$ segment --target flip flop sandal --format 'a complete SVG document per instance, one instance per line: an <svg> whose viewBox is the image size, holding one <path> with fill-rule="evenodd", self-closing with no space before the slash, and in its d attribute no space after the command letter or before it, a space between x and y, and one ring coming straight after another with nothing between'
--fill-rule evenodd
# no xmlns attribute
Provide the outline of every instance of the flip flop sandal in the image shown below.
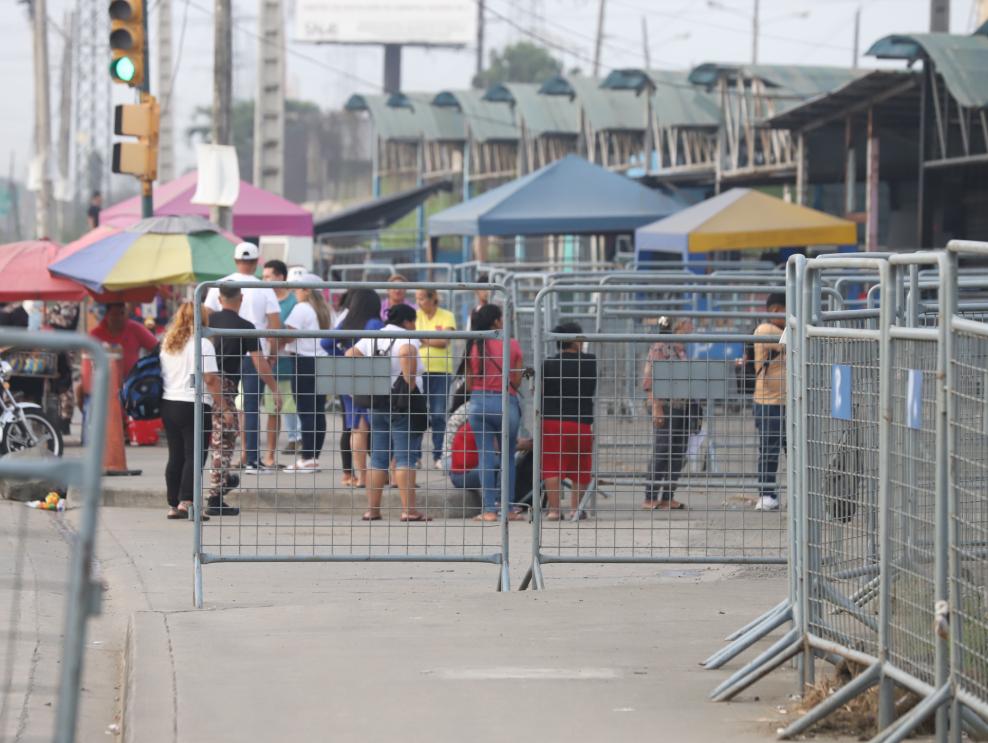
<svg viewBox="0 0 988 743"><path fill-rule="evenodd" d="M166 518L170 520L188 519L188 512L185 510L181 510L176 507L172 507L167 510Z"/></svg>
<svg viewBox="0 0 988 743"><path fill-rule="evenodd" d="M382 520L381 514L373 515L368 512L363 515L362 518L363 521L377 521Z"/></svg>
<svg viewBox="0 0 988 743"><path fill-rule="evenodd" d="M405 522L425 522L432 521L432 517L419 513L412 514L401 514L400 521Z"/></svg>

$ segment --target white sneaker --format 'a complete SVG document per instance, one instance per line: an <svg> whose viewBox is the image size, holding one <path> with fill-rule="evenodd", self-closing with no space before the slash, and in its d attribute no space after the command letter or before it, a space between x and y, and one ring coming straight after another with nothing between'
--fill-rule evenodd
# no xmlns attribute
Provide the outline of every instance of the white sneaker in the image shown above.
<svg viewBox="0 0 988 743"><path fill-rule="evenodd" d="M435 469L439 470L443 470L443 465L442 460L435 460L434 465Z"/></svg>
<svg viewBox="0 0 988 743"><path fill-rule="evenodd" d="M778 499L770 496L761 496L756 503L755 508L756 511L774 511L779 510L780 506Z"/></svg>
<svg viewBox="0 0 988 743"><path fill-rule="evenodd" d="M301 472L316 472L320 469L317 460L307 460L299 459L292 465L286 468L286 471Z"/></svg>

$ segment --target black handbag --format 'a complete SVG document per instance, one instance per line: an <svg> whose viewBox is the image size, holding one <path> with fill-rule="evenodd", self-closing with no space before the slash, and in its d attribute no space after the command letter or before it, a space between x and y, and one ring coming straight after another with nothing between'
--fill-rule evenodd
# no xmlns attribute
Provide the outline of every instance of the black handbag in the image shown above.
<svg viewBox="0 0 988 743"><path fill-rule="evenodd" d="M407 414L409 418L409 428L412 433L423 433L428 427L428 411L425 395L419 390L417 385L410 386L403 375L399 375L392 386L390 398L390 413L395 414Z"/></svg>

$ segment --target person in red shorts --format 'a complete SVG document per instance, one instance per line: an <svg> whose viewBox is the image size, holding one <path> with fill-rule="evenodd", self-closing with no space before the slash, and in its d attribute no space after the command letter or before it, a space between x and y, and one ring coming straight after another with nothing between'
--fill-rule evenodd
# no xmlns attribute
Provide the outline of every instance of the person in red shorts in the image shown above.
<svg viewBox="0 0 988 743"><path fill-rule="evenodd" d="M593 477L593 429L594 401L597 383L597 365L595 355L581 352L581 342L561 340L557 355L544 360L542 368L543 385L542 396L542 473L548 505L547 521L561 520L560 493L563 479L571 483L571 511L568 517L573 520L585 519L587 514L578 508L583 494ZM582 328L574 321L555 326L553 333L572 335L582 334Z"/></svg>

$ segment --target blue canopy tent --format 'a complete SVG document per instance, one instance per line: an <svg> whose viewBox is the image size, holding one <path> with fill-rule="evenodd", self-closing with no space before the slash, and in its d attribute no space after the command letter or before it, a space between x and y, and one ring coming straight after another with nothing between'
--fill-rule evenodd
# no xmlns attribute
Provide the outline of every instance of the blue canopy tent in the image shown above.
<svg viewBox="0 0 988 743"><path fill-rule="evenodd" d="M677 212L686 206L680 201L661 192L650 189L622 175L610 171L575 155L570 155L540 169L431 216L428 221L430 237L454 236L599 235L634 232L636 228Z"/></svg>

